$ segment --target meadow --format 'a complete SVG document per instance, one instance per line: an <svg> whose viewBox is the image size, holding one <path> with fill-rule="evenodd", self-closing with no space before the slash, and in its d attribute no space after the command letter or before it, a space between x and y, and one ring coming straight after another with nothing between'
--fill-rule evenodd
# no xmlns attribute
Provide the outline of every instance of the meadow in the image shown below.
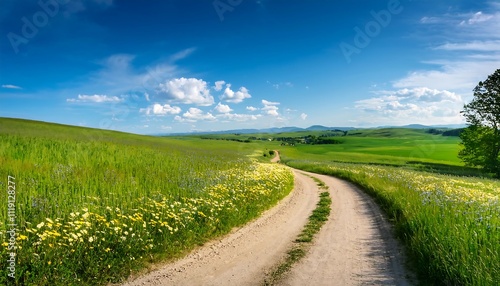
<svg viewBox="0 0 500 286"><path fill-rule="evenodd" d="M421 282L425 285L498 285L500 279L500 181L486 178L477 170L464 167L456 158L459 148L457 139L442 138L437 135L424 134L420 131L405 131L408 137L402 138L400 130L392 130L385 139L369 130L370 135L346 140L346 146L305 145L280 147L282 162L293 167L313 172L336 176L353 182L361 187L374 198L383 209L395 227L396 234L406 247L410 265L417 273ZM422 151L418 157L412 156L418 150ZM353 152L339 151L339 147Z"/></svg>
<svg viewBox="0 0 500 286"><path fill-rule="evenodd" d="M110 282L118 282L152 263L175 258L210 239L229 232L233 227L244 224L275 204L290 192L293 186L293 176L287 168L274 164L263 163L262 155L265 150L254 149L255 145L238 145L233 142L203 142L189 138L178 139L153 137L14 119L0 119L0 186L6 191L9 185L15 184L15 243L10 242L12 217L7 191L0 192L0 201L5 202L4 207L0 208L0 240L4 242L0 248L0 284L35 285L104 285ZM14 278L8 276L12 270L7 258L15 252Z"/></svg>
<svg viewBox="0 0 500 286"><path fill-rule="evenodd" d="M396 234L406 247L410 264L417 272L422 283L430 285L497 285L500 279L500 183L475 169L464 167L457 157L460 148L458 138L431 134L425 130L405 129L370 129L349 131L346 136L334 135L341 144L290 144L277 138L293 138L333 136L322 131L273 134L236 134L164 137L144 136L22 120L0 119L0 185L5 191L0 193L1 201L6 203L0 209L0 238L3 242L0 253L0 285L10 282L8 266L11 210L8 206L10 185L15 184L16 257L15 282L19 285L82 285L118 282L153 263L181 257L194 247L223 234L257 216L289 193L293 185L292 173L284 166L269 164L270 150L280 150L282 163L297 168L343 178L357 184L374 197L395 227Z"/></svg>
<svg viewBox="0 0 500 286"><path fill-rule="evenodd" d="M261 140L251 140L251 142L260 142L270 149L277 148L285 151L287 157L295 159L305 158L309 160L344 162L372 163L394 165L402 165L416 163L434 165L443 164L453 166L462 166L461 162L457 156L459 149L459 137L434 135L422 129L387 128L385 129L372 129L352 130L347 132L347 136L334 136L340 132L330 131L317 131L264 134L231 134L209 135L201 136L205 138L235 140L242 141L257 138ZM296 139L308 136L333 138L341 142L341 144L295 144L291 146L283 141L277 141L283 138L292 138Z"/></svg>

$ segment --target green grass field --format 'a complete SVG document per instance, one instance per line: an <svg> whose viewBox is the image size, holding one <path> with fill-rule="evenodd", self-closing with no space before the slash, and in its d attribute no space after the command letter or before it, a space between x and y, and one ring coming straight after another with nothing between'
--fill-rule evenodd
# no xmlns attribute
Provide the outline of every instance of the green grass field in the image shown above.
<svg viewBox="0 0 500 286"><path fill-rule="evenodd" d="M289 144L277 138L303 138L307 136L334 136L329 132L318 131L275 134L242 134L164 137L142 136L116 132L22 120L0 118L0 185L7 191L0 194L4 207L0 208L0 238L3 242L0 255L5 258L15 251L15 282L19 285L105 284L119 281L152 263L181 256L194 247L252 219L284 197L292 189L293 179L290 171L283 166L268 164L271 150L280 150L282 162L297 168L341 177L359 185L375 198L395 226L397 235L406 246L412 263L424 285L497 285L500 280L500 219L500 185L498 180L480 178L487 176L476 169L464 167L457 156L460 147L458 138L429 134L425 130L403 129L370 129L349 131L345 137L339 131L334 138L342 144ZM0 260L0 285L9 283L9 261ZM15 209L14 221L18 224L13 243L11 239L12 205ZM15 192L15 203L9 204L11 192Z"/></svg>
<svg viewBox="0 0 500 286"><path fill-rule="evenodd" d="M243 145L222 141L207 142L191 138L176 139L145 136L20 120L0 119L0 184L6 191L0 193L0 201L6 203L0 209L0 238L3 242L0 253L3 258L0 262L0 286L14 281L19 285L94 285L120 281L136 270L158 261L176 257L212 238L228 232L235 226L245 223L276 203L292 189L293 179L291 172L283 166L263 163L263 150L255 149L256 145ZM14 270L6 259L11 253L15 253ZM14 222L18 225L14 229L9 225Z"/></svg>
<svg viewBox="0 0 500 286"><path fill-rule="evenodd" d="M483 178L488 176L477 169L465 167L457 156L460 149L458 137L449 137L431 134L424 130L390 128L392 129L373 129L349 131L347 136L333 137L343 142L339 144L323 145L297 144L293 146L273 141L269 142L261 141L267 148L280 150L282 162L299 169L340 177L355 183L360 186L376 200L395 227L396 234L406 247L411 263L423 285L498 285L500 281L500 184L498 180ZM321 136L325 132L298 132L294 133L252 135L263 138L295 137L312 135ZM231 139L246 137L248 135L231 135Z"/></svg>
<svg viewBox="0 0 500 286"><path fill-rule="evenodd" d="M476 169L464 167L457 157L460 146L458 138L427 134L422 130L390 129L356 131L354 135L343 137L345 143L332 145L309 145L283 146L279 147L283 162L293 167L309 171L340 177L357 184L375 198L395 227L397 235L407 248L411 264L418 274L421 282L425 285L498 285L500 281L500 184L498 180L484 179L485 174Z"/></svg>

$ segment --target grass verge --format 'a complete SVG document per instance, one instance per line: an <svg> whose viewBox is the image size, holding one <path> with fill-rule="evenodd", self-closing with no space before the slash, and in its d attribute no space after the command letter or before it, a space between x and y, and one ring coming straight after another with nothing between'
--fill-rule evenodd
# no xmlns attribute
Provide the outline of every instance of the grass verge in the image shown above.
<svg viewBox="0 0 500 286"><path fill-rule="evenodd" d="M386 213L395 226L396 234L406 247L410 261L423 285L500 285L500 220L498 215L500 211L500 182L496 180L437 175L432 173L412 171L403 168L385 167L356 164L288 162L288 164L296 168L312 172L335 176L353 182L370 194Z"/></svg>
<svg viewBox="0 0 500 286"><path fill-rule="evenodd" d="M286 258L271 271L264 280L264 285L273 285L283 278L286 273L291 269L293 265L306 255L308 247L313 240L315 234L318 233L323 225L328 219L331 209L331 199L328 191L320 193L320 200L315 209L309 218L309 221L304 228L295 241L293 246L287 253ZM327 189L328 187L320 180L314 177L311 177L318 185L322 189Z"/></svg>

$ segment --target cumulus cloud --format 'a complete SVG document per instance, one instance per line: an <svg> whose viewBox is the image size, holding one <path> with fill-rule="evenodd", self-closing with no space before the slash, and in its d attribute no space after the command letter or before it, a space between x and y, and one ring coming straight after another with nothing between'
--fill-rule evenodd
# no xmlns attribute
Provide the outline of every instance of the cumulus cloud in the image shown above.
<svg viewBox="0 0 500 286"><path fill-rule="evenodd" d="M23 89L20 87L15 85L9 84L6 84L2 85L2 88L11 89Z"/></svg>
<svg viewBox="0 0 500 286"><path fill-rule="evenodd" d="M141 113L145 113L147 115L157 115L161 116L170 114L173 115L178 114L182 111L180 107L175 106L171 106L168 104L162 105L157 103L147 108L141 109L140 110Z"/></svg>
<svg viewBox="0 0 500 286"><path fill-rule="evenodd" d="M182 116L177 116L173 119L180 122L196 122L201 120L208 121L212 121L216 120L216 117L212 115L212 114L208 112L206 113L204 112L200 109L192 107L186 112Z"/></svg>
<svg viewBox="0 0 500 286"><path fill-rule="evenodd" d="M258 110L258 108L252 106L248 106L247 105L246 110L253 111L251 112Z"/></svg>
<svg viewBox="0 0 500 286"><path fill-rule="evenodd" d="M278 102L273 102L265 100L262 100L261 102L263 106L261 109L265 114L277 117L279 116L278 107L276 106L281 104Z"/></svg>
<svg viewBox="0 0 500 286"><path fill-rule="evenodd" d="M219 112L220 113L231 113L229 112L234 111L227 105L226 105L219 103L215 108L215 110Z"/></svg>
<svg viewBox="0 0 500 286"><path fill-rule="evenodd" d="M224 85L225 85L225 81L221 80L222 81L217 81L215 82L215 86L213 88L217 91L221 91Z"/></svg>
<svg viewBox="0 0 500 286"><path fill-rule="evenodd" d="M302 120L306 120L306 119L308 115L304 113L303 112L300 116L300 117Z"/></svg>
<svg viewBox="0 0 500 286"><path fill-rule="evenodd" d="M113 103L122 102L124 98L120 98L116 96L98 95L78 95L77 99L73 98L67 99L67 102L74 102L83 103L87 102L100 103Z"/></svg>
<svg viewBox="0 0 500 286"><path fill-rule="evenodd" d="M380 117L392 119L399 122L410 123L418 122L427 124L448 123L458 123L463 121L461 116L460 111L464 103L461 96L452 92L445 90L437 90L424 87L409 89L402 89L394 91L383 91L377 92L377 96L368 99L360 100L355 102L355 108L362 111L370 114L374 118Z"/></svg>
<svg viewBox="0 0 500 286"><path fill-rule="evenodd" d="M234 103L241 103L244 99L251 98L251 96L248 89L244 87L240 87L239 91L234 92L231 88L231 84L226 84L226 87L222 96L221 95L221 100Z"/></svg>
<svg viewBox="0 0 500 286"><path fill-rule="evenodd" d="M184 78L184 77L171 80L159 85L159 95L165 96L169 101L185 104L194 104L202 106L208 106L214 104L214 98L210 95L210 91L208 87L206 82L200 79L192 78Z"/></svg>

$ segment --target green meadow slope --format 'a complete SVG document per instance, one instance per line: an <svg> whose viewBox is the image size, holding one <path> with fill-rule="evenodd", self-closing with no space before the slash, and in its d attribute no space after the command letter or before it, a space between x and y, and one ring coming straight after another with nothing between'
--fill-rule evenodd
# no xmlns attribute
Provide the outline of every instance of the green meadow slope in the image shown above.
<svg viewBox="0 0 500 286"><path fill-rule="evenodd" d="M263 150L253 149L257 145L242 145L227 141L208 142L191 138L161 138L24 120L0 118L0 185L10 192L0 192L0 201L6 202L0 210L0 256L4 258L0 262L0 285L12 283L19 285L96 285L122 281L133 271L139 270L151 263L180 256L196 246L254 218L288 194L293 186L293 176L287 168L275 164L261 163ZM6 261L12 252L16 255L14 261Z"/></svg>

